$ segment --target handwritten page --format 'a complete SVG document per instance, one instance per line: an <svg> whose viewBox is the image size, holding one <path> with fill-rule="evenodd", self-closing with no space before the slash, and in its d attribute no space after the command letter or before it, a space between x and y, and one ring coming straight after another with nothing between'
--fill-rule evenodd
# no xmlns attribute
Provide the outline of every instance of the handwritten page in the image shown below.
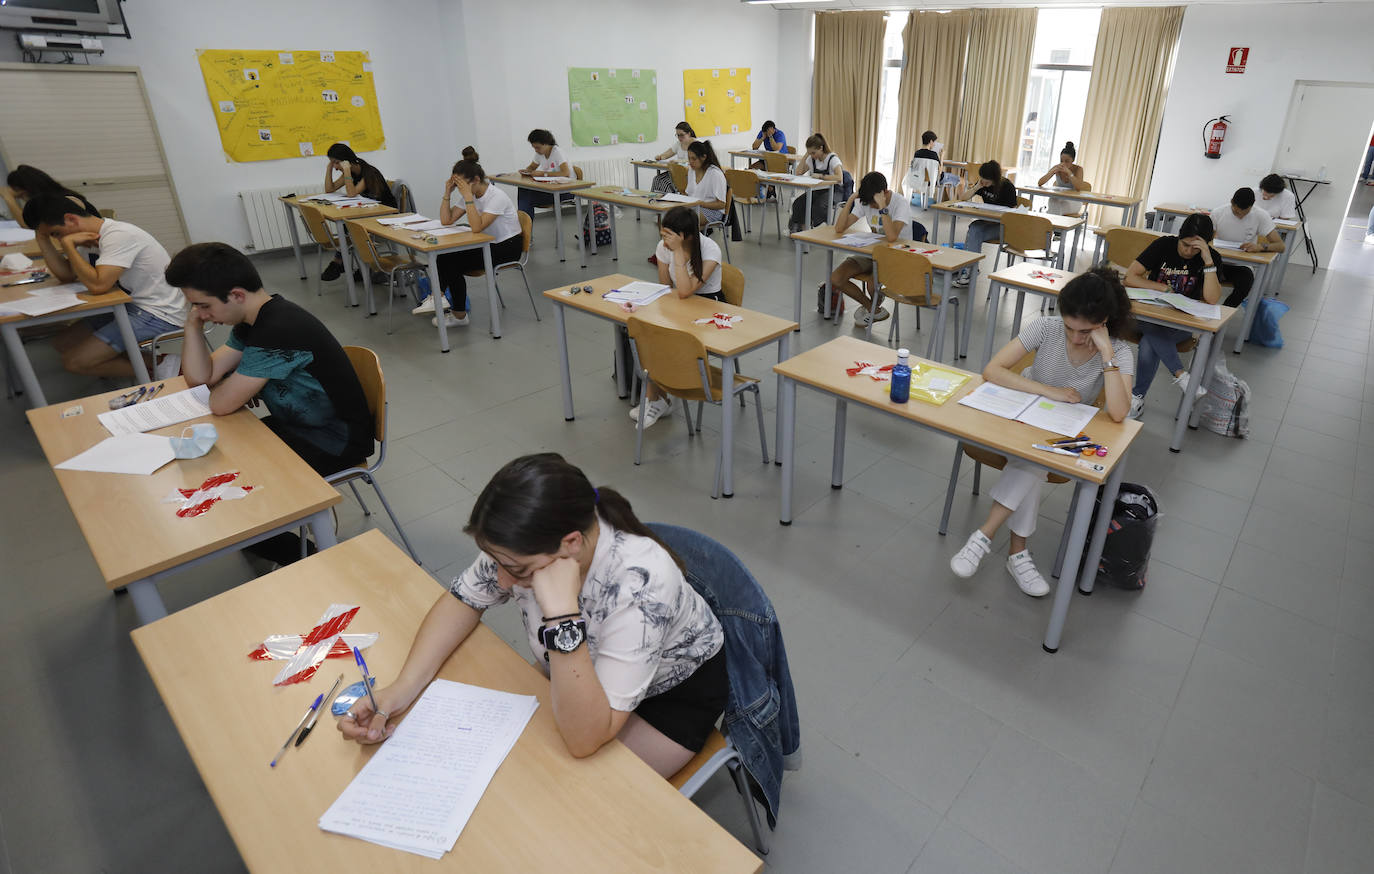
<svg viewBox="0 0 1374 874"><path fill-rule="evenodd" d="M32 295L15 300L0 303L0 314L17 313L33 317L39 316L69 308L84 303L75 294L67 293Z"/></svg>
<svg viewBox="0 0 1374 874"><path fill-rule="evenodd" d="M211 414L208 402L210 392L208 387L204 385L158 397L153 400L141 402L116 410L101 413L97 416L100 422L112 435L145 432Z"/></svg>
<svg viewBox="0 0 1374 874"><path fill-rule="evenodd" d="M391 737L377 751L319 820L320 829L437 859L453 847L489 783L537 709L538 699L437 679L431 683Z"/></svg>
<svg viewBox="0 0 1374 874"><path fill-rule="evenodd" d="M1168 306L1201 319L1217 320L1222 317L1221 304L1209 304L1203 301L1196 300L1174 292L1159 292L1147 289L1128 288L1127 293L1130 300Z"/></svg>
<svg viewBox="0 0 1374 874"><path fill-rule="evenodd" d="M141 433L129 433L107 438L89 449L61 463L54 465L55 469L141 475L149 475L175 458L169 438Z"/></svg>

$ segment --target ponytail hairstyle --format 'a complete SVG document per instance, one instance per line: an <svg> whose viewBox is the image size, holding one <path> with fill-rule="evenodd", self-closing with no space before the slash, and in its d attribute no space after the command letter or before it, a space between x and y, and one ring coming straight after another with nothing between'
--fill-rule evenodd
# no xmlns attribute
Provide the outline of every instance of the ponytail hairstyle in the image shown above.
<svg viewBox="0 0 1374 874"><path fill-rule="evenodd" d="M696 140L687 147L688 152L697 156L702 161L704 169L709 169L712 165L721 169L721 165L712 146L708 140Z"/></svg>
<svg viewBox="0 0 1374 874"><path fill-rule="evenodd" d="M41 169L25 164L20 164L10 171L6 179L6 184L17 193L22 192L25 200L30 200L41 194L60 194L80 203L88 214L95 215L99 212L84 196L68 188ZM11 218L20 219L20 215Z"/></svg>
<svg viewBox="0 0 1374 874"><path fill-rule="evenodd" d="M528 135L527 140L530 145L538 145L557 146L556 141L552 133L545 129L534 129Z"/></svg>
<svg viewBox="0 0 1374 874"><path fill-rule="evenodd" d="M1192 213L1183 220L1177 235L1179 239L1195 236L1200 237L1209 244L1213 241L1215 233L1214 226L1210 215L1203 213Z"/></svg>
<svg viewBox="0 0 1374 874"><path fill-rule="evenodd" d="M666 212L662 220L662 226L683 236L688 245L689 266L693 276L699 280L702 278L703 262L701 251L699 219L695 211L688 206L676 206Z"/></svg>
<svg viewBox="0 0 1374 874"><path fill-rule="evenodd" d="M452 169L453 174L465 179L473 181L481 181L485 182L487 178L481 165L474 159L465 159L455 163Z"/></svg>
<svg viewBox="0 0 1374 874"><path fill-rule="evenodd" d="M675 131L684 132L695 139L696 135L694 130L688 122L682 121L675 126Z"/></svg>
<svg viewBox="0 0 1374 874"><path fill-rule="evenodd" d="M1061 151L1061 155L1068 155L1071 161L1076 160L1076 147L1072 141L1067 141Z"/></svg>
<svg viewBox="0 0 1374 874"><path fill-rule="evenodd" d="M479 154L473 146L470 145L463 148L461 152L462 159L474 162L479 161Z"/></svg>
<svg viewBox="0 0 1374 874"><path fill-rule="evenodd" d="M1058 303L1061 315L1079 318L1094 324L1105 323L1109 336L1119 338L1133 326L1134 321L1131 311L1130 299L1121 280L1115 271L1109 268L1098 268L1079 275L1065 285L1059 296Z"/></svg>
<svg viewBox="0 0 1374 874"><path fill-rule="evenodd" d="M830 154L830 149L823 135L819 133L814 133L805 140L805 147L808 149L818 149L824 154Z"/></svg>
<svg viewBox="0 0 1374 874"><path fill-rule="evenodd" d="M615 529L654 540L671 556L680 569L685 570L682 562L655 533L636 517L627 499L609 487L594 488L583 472L556 453L539 453L516 458L501 468L479 494L464 530L484 550L494 547L522 555L554 554L558 551L563 538L573 531L589 533L598 514Z"/></svg>
<svg viewBox="0 0 1374 874"><path fill-rule="evenodd" d="M361 158L347 145L337 141L328 148L326 155L331 159L359 166L361 179L366 196L379 200L382 199L383 192L389 191L389 187L383 175L377 168Z"/></svg>

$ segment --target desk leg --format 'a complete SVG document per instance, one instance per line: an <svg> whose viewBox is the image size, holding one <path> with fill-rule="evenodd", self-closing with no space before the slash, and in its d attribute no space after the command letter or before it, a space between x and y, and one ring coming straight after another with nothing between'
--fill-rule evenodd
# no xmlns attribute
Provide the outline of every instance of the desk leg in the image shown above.
<svg viewBox="0 0 1374 874"><path fill-rule="evenodd" d="M502 335L500 320L501 307L499 295L495 279L495 273L491 254L490 243L482 244L482 250L490 313L490 332L493 339L499 339Z"/></svg>
<svg viewBox="0 0 1374 874"><path fill-rule="evenodd" d="M112 313L117 325L136 378L139 383L146 383L152 381L141 353L127 313L126 305L119 305L113 309Z"/></svg>
<svg viewBox="0 0 1374 874"><path fill-rule="evenodd" d="M573 201L575 209L575 225L574 240L582 251L582 267L586 267L586 252L589 242L592 253L596 255L594 217L587 223L590 230L589 241L584 241L581 235L581 230L583 226L582 205L581 199L574 197ZM558 216L559 224L561 229L561 207Z"/></svg>
<svg viewBox="0 0 1374 874"><path fill-rule="evenodd" d="M1076 582L1076 572L1083 555L1096 489L1081 481L1076 481L1069 521L1070 527L1070 538L1063 572L1056 584L1051 615L1043 645L1045 652L1056 653L1059 648L1070 602ZM1121 470L1122 466L1118 463L1116 470Z"/></svg>
<svg viewBox="0 0 1374 874"><path fill-rule="evenodd" d="M616 222L616 204L607 204L612 242L612 260L618 262L618 234ZM635 209L635 214L638 219L640 210ZM595 235L595 230L593 226L593 238ZM591 208L594 214L594 207Z"/></svg>
<svg viewBox="0 0 1374 874"><path fill-rule="evenodd" d="M800 331L800 324L802 308L803 276L803 244L798 240L794 240L795 258L795 287L794 320L799 325L795 330Z"/></svg>
<svg viewBox="0 0 1374 874"><path fill-rule="evenodd" d="M330 508L316 512L307 518L306 523L310 528L318 551L337 546L337 538L335 533L333 512Z"/></svg>
<svg viewBox="0 0 1374 874"><path fill-rule="evenodd" d="M377 312L374 297L374 289L371 277L372 270L367 265L363 265L362 273L363 279L364 295L367 303L368 315L376 315Z"/></svg>
<svg viewBox="0 0 1374 874"><path fill-rule="evenodd" d="M426 255L427 263L427 274L429 279L431 291L431 300L437 321L441 353L448 353L450 348L443 305L443 289L440 284L437 272L437 255L433 254ZM465 305L460 301L455 301L453 305L455 308Z"/></svg>
<svg viewBox="0 0 1374 874"><path fill-rule="evenodd" d="M993 352L995 336L996 318L999 306L1002 287L1001 283L990 279L989 288L989 307L986 320L987 324L985 331L985 347L983 361L985 367L989 363Z"/></svg>
<svg viewBox="0 0 1374 874"><path fill-rule="evenodd" d="M1095 268L1102 265L1102 251L1104 243L1104 237L1100 235L1095 234L1093 257L1091 266Z"/></svg>
<svg viewBox="0 0 1374 874"><path fill-rule="evenodd" d="M347 299L347 305L351 307L358 306L357 292L353 272L350 244L344 220L335 221L336 236L338 241L340 255L344 269L344 275L346 279Z"/></svg>
<svg viewBox="0 0 1374 874"><path fill-rule="evenodd" d="M1023 314L1025 291L1018 289L1014 311L1011 336L1016 337L1020 330Z"/></svg>
<svg viewBox="0 0 1374 874"><path fill-rule="evenodd" d="M793 380L778 374L778 411L781 428L778 440L778 451L783 469L780 493L780 524L786 526L792 524L792 505L795 458L794 444L795 440L795 410L796 384Z"/></svg>
<svg viewBox="0 0 1374 874"><path fill-rule="evenodd" d="M844 399L836 397L836 401L832 456L832 473L831 488L837 490L842 488L845 446L845 439L847 424L847 403Z"/></svg>
<svg viewBox="0 0 1374 874"><path fill-rule="evenodd" d="M292 206L283 201L282 205L286 213L286 221L292 245L293 253L297 264L300 279L305 280L307 276L301 248L295 212Z"/></svg>
<svg viewBox="0 0 1374 874"><path fill-rule="evenodd" d="M129 584L126 588L132 601L140 626L148 624L166 616L167 611L154 581L150 579L142 579Z"/></svg>
<svg viewBox="0 0 1374 874"><path fill-rule="evenodd" d="M1241 334L1237 337L1234 347L1235 354L1241 354L1245 343L1251 331L1259 306L1265 295L1265 287L1268 277L1269 270L1267 265L1258 265L1258 270L1252 288L1246 299L1246 310Z"/></svg>
<svg viewBox="0 0 1374 874"><path fill-rule="evenodd" d="M946 325L950 294L947 286L937 308L936 323L934 331L928 345L927 357L936 362L942 361L944 336ZM959 339L956 335L955 342L957 360ZM948 283L948 273L945 282Z"/></svg>
<svg viewBox="0 0 1374 874"><path fill-rule="evenodd" d="M809 230L812 226L812 209L813 203L812 199L813 195L813 188L808 188L806 192L806 200L805 215L803 223L803 228Z"/></svg>
<svg viewBox="0 0 1374 874"><path fill-rule="evenodd" d="M556 249L560 262L566 262L561 220L561 197L559 193L555 192L554 212L552 218L554 226L556 245Z"/></svg>
<svg viewBox="0 0 1374 874"><path fill-rule="evenodd" d="M878 269L875 261L873 266L872 273L873 281L871 298L872 306L872 311L865 329L865 340L871 342L874 322L873 314L880 310L882 297L881 290L881 282L878 273ZM898 304L894 303L894 312Z"/></svg>
<svg viewBox="0 0 1374 874"><path fill-rule="evenodd" d="M775 379L779 398L775 412L776 416L775 427L775 464L781 464L781 456L782 433L784 426L784 412L781 400L782 394L782 378L779 374ZM778 341L778 364L786 361L790 356L790 345L791 339L790 334L783 334Z"/></svg>
<svg viewBox="0 0 1374 874"><path fill-rule="evenodd" d="M940 236L939 232L940 220L940 216L937 212L932 223L931 234L931 245L939 245Z"/></svg>
<svg viewBox="0 0 1374 874"><path fill-rule="evenodd" d="M823 317L826 321L832 319L832 312L831 299L833 295L833 289L830 281L830 277L833 271L833 254L834 250L826 247L826 269L824 282L825 290L823 298ZM838 321L838 307L836 307L833 316Z"/></svg>
<svg viewBox="0 0 1374 874"><path fill-rule="evenodd" d="M564 417L565 421L574 421L574 409L571 382L569 354L565 320L565 307L560 303L555 302L554 311L555 321L558 329L559 347L559 357Z"/></svg>
<svg viewBox="0 0 1374 874"><path fill-rule="evenodd" d="M722 409L722 498L733 498L733 451L735 404L735 398L732 393L734 376L736 371L736 359L732 356L723 356L721 365Z"/></svg>
<svg viewBox="0 0 1374 874"><path fill-rule="evenodd" d="M13 323L0 325L0 331L26 394L30 408L38 408L48 405L31 364L24 349L22 341L18 334L17 326Z"/></svg>
<svg viewBox="0 0 1374 874"><path fill-rule="evenodd" d="M1091 538L1078 585L1079 591L1086 595L1092 593L1105 540L1110 527L1112 512L1101 512L1091 532ZM1124 473L1124 463L1118 462L1102 489L1101 508L1114 508Z"/></svg>
<svg viewBox="0 0 1374 874"><path fill-rule="evenodd" d="M1189 390L1183 393L1172 440L1169 445L1170 452L1180 453L1185 434L1196 405L1196 394L1191 384ZM1192 380L1196 385L1196 380L1206 380L1210 370L1210 361L1212 348L1214 341L1219 344L1221 338L1207 332L1200 332L1198 347L1194 357L1194 362L1202 362L1202 369L1194 367Z"/></svg>
<svg viewBox="0 0 1374 874"><path fill-rule="evenodd" d="M1073 271L1075 266L1077 254L1081 245L1083 232L1086 225L1086 219L1082 224L1078 225L1074 230L1072 235L1073 239L1072 248L1069 253L1068 270Z"/></svg>

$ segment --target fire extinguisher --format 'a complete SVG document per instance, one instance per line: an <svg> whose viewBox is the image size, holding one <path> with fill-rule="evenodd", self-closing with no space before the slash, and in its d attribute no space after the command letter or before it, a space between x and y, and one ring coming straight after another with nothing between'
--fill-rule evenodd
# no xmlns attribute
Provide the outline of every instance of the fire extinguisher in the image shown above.
<svg viewBox="0 0 1374 874"><path fill-rule="evenodd" d="M1205 158L1219 159L1221 155L1221 150L1228 126L1227 117L1223 115L1208 121L1204 127Z"/></svg>

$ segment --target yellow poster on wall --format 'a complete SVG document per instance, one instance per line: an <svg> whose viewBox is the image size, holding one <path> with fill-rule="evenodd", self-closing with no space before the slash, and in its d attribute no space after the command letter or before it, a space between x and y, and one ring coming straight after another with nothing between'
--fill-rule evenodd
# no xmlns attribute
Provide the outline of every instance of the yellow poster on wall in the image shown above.
<svg viewBox="0 0 1374 874"><path fill-rule="evenodd" d="M750 86L750 68L735 68L690 69L683 71L685 118L700 137L743 132L751 134Z"/></svg>
<svg viewBox="0 0 1374 874"><path fill-rule="evenodd" d="M242 162L322 155L333 142L345 142L356 152L380 150L385 144L369 55L359 51L260 51L201 49L197 54L227 160Z"/></svg>

